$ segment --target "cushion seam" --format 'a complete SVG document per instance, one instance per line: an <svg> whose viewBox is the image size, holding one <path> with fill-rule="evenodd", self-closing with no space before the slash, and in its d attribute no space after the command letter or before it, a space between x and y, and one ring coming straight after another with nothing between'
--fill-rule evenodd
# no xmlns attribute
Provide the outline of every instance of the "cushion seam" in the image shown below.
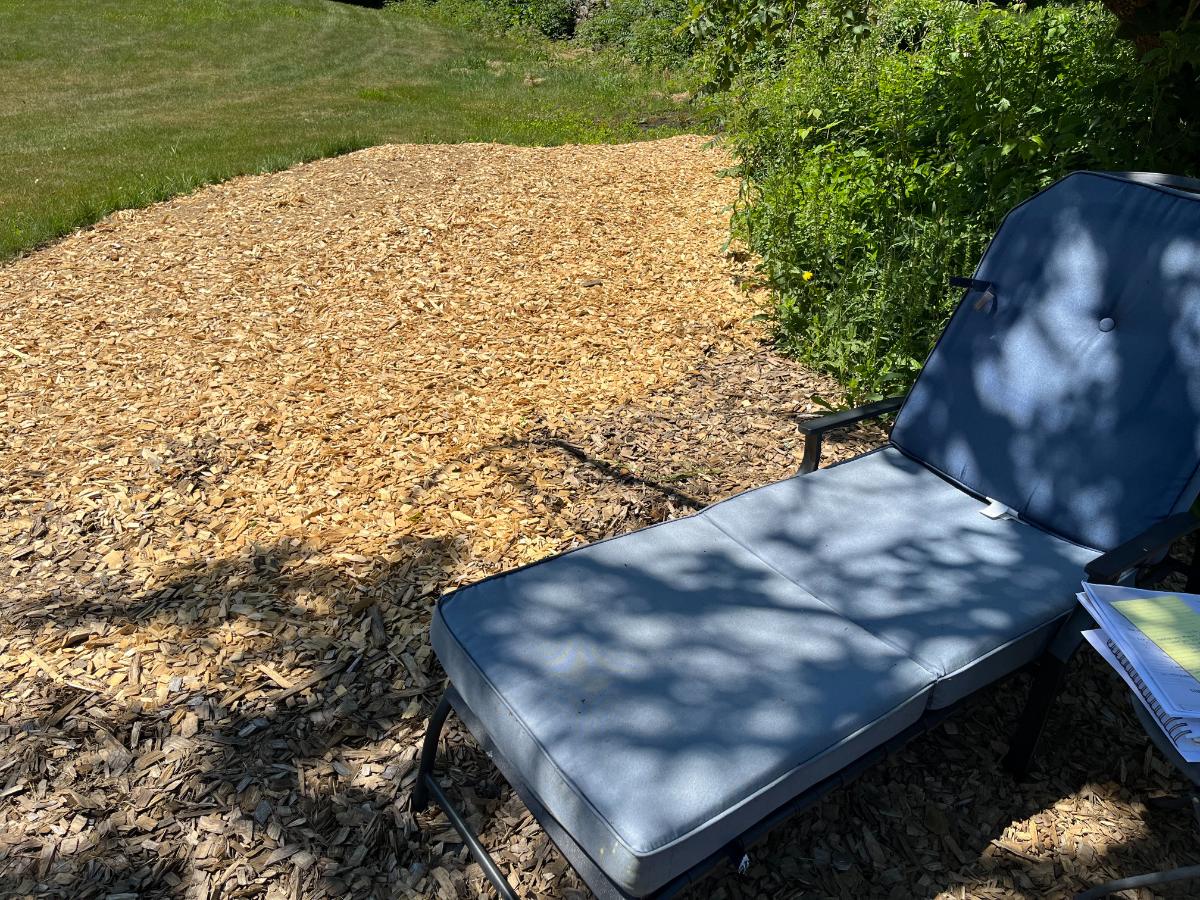
<svg viewBox="0 0 1200 900"><path fill-rule="evenodd" d="M810 588L796 578L782 571L752 548L717 523L705 519L706 522L745 550L770 569L805 592L809 596L839 618L850 623L872 637L888 646L936 678L942 677L937 670L911 655L909 651L887 638L877 634L862 624L833 607L812 592ZM700 517L705 517L701 512Z"/></svg>
<svg viewBox="0 0 1200 900"><path fill-rule="evenodd" d="M907 458L922 466L961 492L973 498L994 499L981 494L932 463L928 462L890 438L891 445ZM1043 524L1036 519L1019 514L1013 519L1020 524L1025 525L1054 539L1099 554L1105 551L1053 530ZM1200 462L1192 474L1200 474Z"/></svg>
<svg viewBox="0 0 1200 900"><path fill-rule="evenodd" d="M1038 630L1061 615L1057 615L1024 632L1012 639L950 672L939 672L939 668L870 628L867 624L832 607L815 594L805 583L781 570L736 536L717 523L706 519L707 508L696 516L702 518L778 574L799 587L836 615L855 625L878 640L886 644L932 674L939 682L950 678L980 661L988 655ZM1076 546L1083 546L1024 520L1016 519L1016 525L1030 528L1052 539ZM920 465L925 466L935 474L942 474L922 460L913 460ZM1089 551L1095 548L1083 547ZM968 496L968 491L960 491Z"/></svg>

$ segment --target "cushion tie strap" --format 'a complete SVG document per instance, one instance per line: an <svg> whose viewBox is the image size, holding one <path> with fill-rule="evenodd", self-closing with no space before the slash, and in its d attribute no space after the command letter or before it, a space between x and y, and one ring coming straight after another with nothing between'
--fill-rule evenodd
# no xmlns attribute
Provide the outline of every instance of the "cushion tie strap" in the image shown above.
<svg viewBox="0 0 1200 900"><path fill-rule="evenodd" d="M984 516L993 520L998 520L1019 519L1017 511L997 500L989 498L984 498L989 501L987 505L978 511Z"/></svg>
<svg viewBox="0 0 1200 900"><path fill-rule="evenodd" d="M974 305L975 311L982 311L989 308L996 299L995 287L991 282L959 276L950 277L950 285L973 291L981 292L981 295Z"/></svg>

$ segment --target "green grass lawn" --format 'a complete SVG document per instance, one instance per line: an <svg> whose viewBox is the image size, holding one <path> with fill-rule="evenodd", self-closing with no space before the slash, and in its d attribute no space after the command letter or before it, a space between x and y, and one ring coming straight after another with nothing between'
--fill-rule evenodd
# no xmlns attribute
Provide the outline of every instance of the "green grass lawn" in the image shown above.
<svg viewBox="0 0 1200 900"><path fill-rule="evenodd" d="M637 72L609 58L573 52L545 41L438 23L397 8L376 9L325 0L0 0L0 261L91 222L116 209L147 204L210 182L381 143L476 141L539 144L633 139L680 131L687 125L660 78Z"/></svg>

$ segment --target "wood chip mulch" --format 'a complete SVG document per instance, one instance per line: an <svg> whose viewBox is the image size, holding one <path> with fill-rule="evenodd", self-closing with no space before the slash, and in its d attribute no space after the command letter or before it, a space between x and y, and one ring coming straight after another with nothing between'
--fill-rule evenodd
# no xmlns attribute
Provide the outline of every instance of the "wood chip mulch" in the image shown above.
<svg viewBox="0 0 1200 900"><path fill-rule="evenodd" d="M433 600L456 585L579 544L660 520L794 471L802 448L793 423L836 389L759 345L748 261L722 252L735 184L713 176L728 160L695 137L615 148L384 147L218 186L145 210L128 212L0 269L0 746L0 897L476 897L489 890L443 816L408 813L419 736L443 684L426 636ZM1114 676L1083 656L1051 730L1043 775L1017 786L997 766L1019 701L1019 684L1003 686L754 849L749 873L710 878L694 897L1059 897L1109 876L1200 860L1186 813L1145 809L1143 799L1178 786L1139 731ZM588 894L466 734L452 723L440 772L522 895L564 899ZM830 443L827 459L857 453L883 437L866 427Z"/></svg>

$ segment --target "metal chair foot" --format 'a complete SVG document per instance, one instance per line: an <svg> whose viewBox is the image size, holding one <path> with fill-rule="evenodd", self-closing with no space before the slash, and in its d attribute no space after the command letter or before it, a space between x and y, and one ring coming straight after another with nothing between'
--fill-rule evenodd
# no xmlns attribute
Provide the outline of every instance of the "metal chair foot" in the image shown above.
<svg viewBox="0 0 1200 900"><path fill-rule="evenodd" d="M444 695L430 720L424 739L419 764L418 776L411 798L410 807L412 812L419 813L427 809L429 802L429 790L427 784L427 778L432 776L440 735L451 708L448 697Z"/></svg>

